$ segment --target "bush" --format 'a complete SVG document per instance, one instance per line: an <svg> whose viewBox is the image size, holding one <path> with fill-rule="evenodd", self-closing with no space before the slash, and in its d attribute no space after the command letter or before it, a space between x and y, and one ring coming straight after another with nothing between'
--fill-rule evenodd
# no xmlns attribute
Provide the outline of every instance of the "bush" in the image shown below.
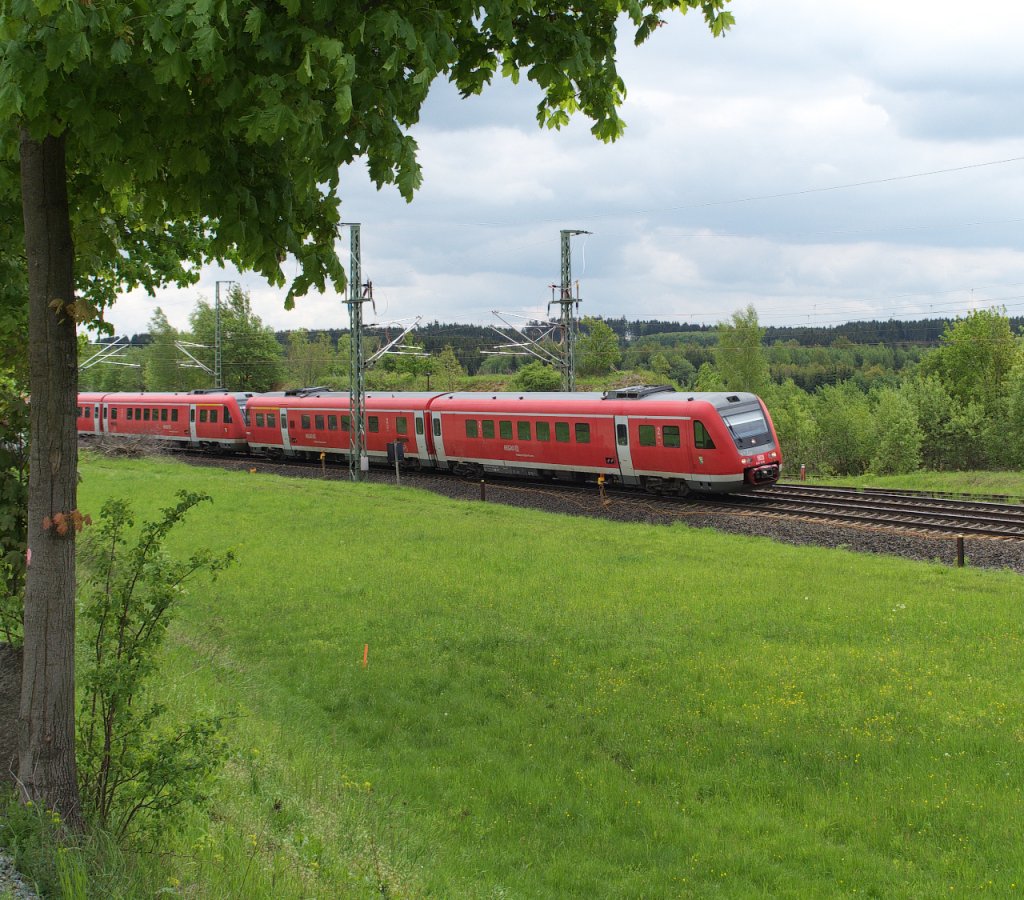
<svg viewBox="0 0 1024 900"><path fill-rule="evenodd" d="M219 558L206 549L185 560L172 560L162 549L167 536L194 506L210 499L207 495L181 491L177 505L163 510L160 519L143 524L133 543L130 539L134 521L128 501L116 499L104 503L98 528L82 543L82 558L87 575L81 592L86 645L92 649L80 679L82 697L78 739L78 763L84 810L93 826L111 833L115 839L159 833L171 813L206 800L206 785L226 752L219 737L220 719L206 717L183 723L166 723L163 705L148 699L145 682L154 674L174 602L183 594L185 584L203 571L215 575L233 560L231 552Z"/></svg>

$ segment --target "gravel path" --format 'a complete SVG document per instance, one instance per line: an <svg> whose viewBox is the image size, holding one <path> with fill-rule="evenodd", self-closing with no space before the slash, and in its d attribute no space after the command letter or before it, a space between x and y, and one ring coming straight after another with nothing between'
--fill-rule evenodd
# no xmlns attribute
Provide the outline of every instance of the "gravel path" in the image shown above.
<svg viewBox="0 0 1024 900"><path fill-rule="evenodd" d="M19 875L15 869L12 860L2 852L0 852L0 899L5 900L39 900L38 896Z"/></svg>

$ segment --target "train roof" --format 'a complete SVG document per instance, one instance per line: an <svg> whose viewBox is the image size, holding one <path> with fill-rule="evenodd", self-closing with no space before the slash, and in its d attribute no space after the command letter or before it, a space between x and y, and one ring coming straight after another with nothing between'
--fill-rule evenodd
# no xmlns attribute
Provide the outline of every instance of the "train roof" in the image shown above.
<svg viewBox="0 0 1024 900"><path fill-rule="evenodd" d="M158 402L192 402L215 401L230 397L242 402L248 397L253 395L249 392L240 392L216 390L196 390L198 391L168 392L83 392L78 395L93 401L137 403Z"/></svg>
<svg viewBox="0 0 1024 900"><path fill-rule="evenodd" d="M757 395L745 392L681 392L668 387L637 386L603 392L458 392L441 395L432 405L434 409L476 407L482 402L492 401L503 409L513 410L520 402L536 408L556 410L566 410L570 408L599 413L612 405L618 412L634 408L634 404L672 406L682 403L704 402L721 411L758 402Z"/></svg>

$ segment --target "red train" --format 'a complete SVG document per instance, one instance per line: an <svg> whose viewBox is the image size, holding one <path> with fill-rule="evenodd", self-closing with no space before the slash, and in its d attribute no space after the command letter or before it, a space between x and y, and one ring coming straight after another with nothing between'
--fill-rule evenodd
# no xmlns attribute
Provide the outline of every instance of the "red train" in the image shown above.
<svg viewBox="0 0 1024 900"><path fill-rule="evenodd" d="M664 386L644 386L598 393L494 393L368 392L365 405L365 450L370 461L386 460L388 443L402 442L406 466L441 469L468 475L499 473L590 480L604 474L606 481L638 485L659 493L726 492L778 481L782 459L772 421L761 399L750 393L680 393ZM79 434L143 434L184 446L240 451L273 457L329 455L340 459L347 456L352 439L348 393L311 389L283 393L241 394L218 392L79 395Z"/></svg>

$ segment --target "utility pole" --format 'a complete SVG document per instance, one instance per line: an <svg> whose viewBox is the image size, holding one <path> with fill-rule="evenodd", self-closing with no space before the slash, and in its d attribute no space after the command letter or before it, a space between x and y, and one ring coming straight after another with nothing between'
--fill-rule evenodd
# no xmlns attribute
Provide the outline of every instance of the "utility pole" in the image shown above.
<svg viewBox="0 0 1024 900"><path fill-rule="evenodd" d="M586 231L565 229L560 231L561 239L561 278L559 302L560 308L560 324L563 351L561 365L563 391L574 392L576 388L576 345L578 333L578 306L581 300L578 295L574 298L572 292L571 249L571 237L575 235L590 234Z"/></svg>
<svg viewBox="0 0 1024 900"><path fill-rule="evenodd" d="M361 226L357 223L349 223L350 233L349 296L347 302L350 320L350 409L351 431L349 466L351 481L362 481L362 474L368 467L368 459L365 453L365 365L363 357L362 322L362 304L368 300L372 300L372 284L361 285Z"/></svg>
<svg viewBox="0 0 1024 900"><path fill-rule="evenodd" d="M215 351L213 377L214 381L213 387L220 388L224 387L222 368L221 308L221 302L220 297L221 285L232 285L237 283L233 281L225 281L217 280L215 284Z"/></svg>

